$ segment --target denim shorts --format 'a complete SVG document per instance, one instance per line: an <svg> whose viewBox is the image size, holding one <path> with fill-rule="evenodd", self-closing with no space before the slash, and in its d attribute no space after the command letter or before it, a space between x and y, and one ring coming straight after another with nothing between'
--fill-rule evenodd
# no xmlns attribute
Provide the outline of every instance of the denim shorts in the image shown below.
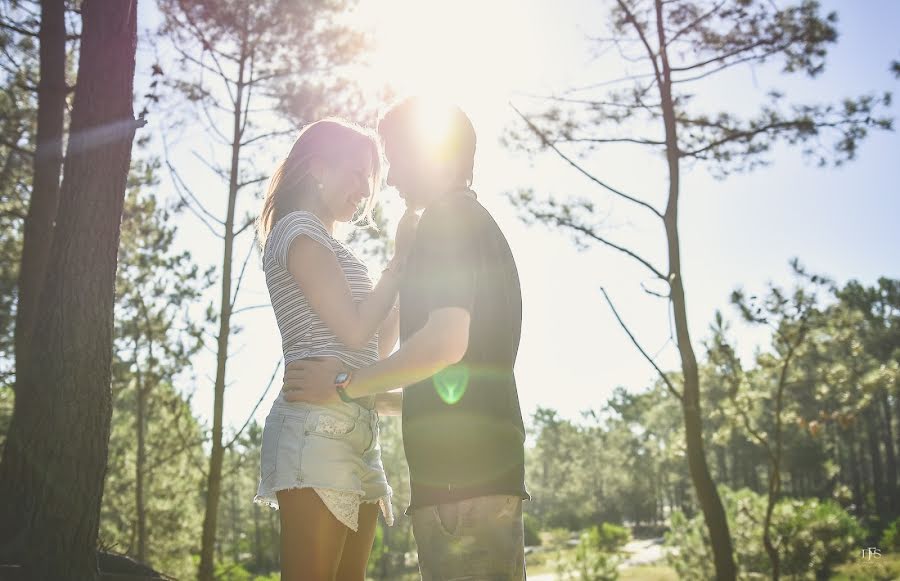
<svg viewBox="0 0 900 581"><path fill-rule="evenodd" d="M421 581L523 581L525 577L524 538L522 497L512 495L491 495L469 498L454 502L420 507L410 512L417 549Z"/></svg>
<svg viewBox="0 0 900 581"><path fill-rule="evenodd" d="M364 503L379 503L387 525L393 525L391 502L392 490L387 481L382 462L379 440L379 421L377 412L352 403L339 402L325 406L292 403L287 405L276 402L266 418L262 436L259 485L254 502L278 508L276 491L303 488L313 488L338 520L353 530L357 530L359 504Z"/></svg>

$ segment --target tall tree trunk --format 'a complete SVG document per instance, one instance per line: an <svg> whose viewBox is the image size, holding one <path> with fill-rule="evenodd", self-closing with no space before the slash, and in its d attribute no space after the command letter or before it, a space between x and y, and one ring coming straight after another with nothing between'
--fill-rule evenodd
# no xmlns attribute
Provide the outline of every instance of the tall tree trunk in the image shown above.
<svg viewBox="0 0 900 581"><path fill-rule="evenodd" d="M670 294L675 321L677 345L680 353L683 376L682 410L685 429L687 455L690 474L709 534L718 581L734 581L736 574L731 537L725 512L707 463L704 448L698 366L689 333L687 321L685 291L680 262L680 243L678 229L678 206L680 182L680 166L677 127L666 44L662 0L655 0L657 30L662 69L659 84L665 128L667 161L669 172L668 200L664 218L668 249Z"/></svg>
<svg viewBox="0 0 900 581"><path fill-rule="evenodd" d="M59 198L66 89L66 37L64 0L42 0L41 5L41 22L39 34L40 77L38 87L38 99L36 147L33 165L32 190L28 212L24 221L23 244L18 284L17 308L15 326L15 347L16 369L23 369L27 361L27 346L33 331L37 306L51 248L54 221L56 217Z"/></svg>
<svg viewBox="0 0 900 581"><path fill-rule="evenodd" d="M719 481L728 482L728 474L726 452L724 446L715 446L715 453L717 461L717 466L719 474L717 475Z"/></svg>
<svg viewBox="0 0 900 581"><path fill-rule="evenodd" d="M221 490L221 478L224 450L222 440L225 379L229 339L232 296L231 286L233 249L235 232L235 209L240 177L239 172L240 151L242 136L244 91L245 87L246 43L245 38L242 48L233 113L233 134L228 203L225 228L220 309L220 325L217 350L217 366L214 393L213 423L210 468L207 481L206 509L203 526L201 554L198 576L201 581L213 581L214 566L213 553L216 536L217 516Z"/></svg>
<svg viewBox="0 0 900 581"><path fill-rule="evenodd" d="M231 513L231 522L232 556L234 562L237 563L240 561L239 556L239 546L238 542L239 536L239 524L240 516L237 501L236 478L231 478L231 501L230 505Z"/></svg>
<svg viewBox="0 0 900 581"><path fill-rule="evenodd" d="M881 431L886 454L886 464L885 468L887 489L886 498L889 504L889 514L892 519L900 515L900 489L898 489L898 469L893 428L891 424L892 420L887 390L881 388L877 395L877 404L881 413L881 420L883 427Z"/></svg>
<svg viewBox="0 0 900 581"><path fill-rule="evenodd" d="M136 399L136 417L137 455L135 467L135 503L137 522L137 547L136 556L139 561L146 562L147 539L146 530L146 515L144 495L144 488L146 457L145 435L146 417L146 401L147 393L140 370L140 364L136 361L137 374Z"/></svg>
<svg viewBox="0 0 900 581"><path fill-rule="evenodd" d="M260 505L253 502L254 537L254 556L256 572L259 573L263 571L263 561L260 519Z"/></svg>
<svg viewBox="0 0 900 581"><path fill-rule="evenodd" d="M862 516L865 510L862 486L862 481L857 447L858 417L857 421L853 427L849 430L848 446L849 450L849 458L852 481L852 489L856 516Z"/></svg>
<svg viewBox="0 0 900 581"><path fill-rule="evenodd" d="M884 490L884 478L881 454L878 435L878 424L877 409L873 406L878 404L873 402L864 413L869 452L871 460L872 476L872 485L875 507L874 505L875 514L883 518L886 514Z"/></svg>
<svg viewBox="0 0 900 581"><path fill-rule="evenodd" d="M71 130L60 196L59 214L26 364L18 370L21 379L0 471L0 539L10 549L23 548L18 554L28 579L94 579L97 575L96 545L106 464L111 408L111 372L115 271L124 196L135 128L132 106L136 40L136 0L85 0L82 6L82 36L78 78L71 119Z"/></svg>
<svg viewBox="0 0 900 581"><path fill-rule="evenodd" d="M804 325L800 326L800 334L796 343L789 346L780 371L775 400L774 427L772 436L766 443L766 447L769 458L769 473L767 505L763 528L763 543L772 567L772 581L780 581L780 556L777 548L772 540L771 527L773 512L781 493L782 486L781 467L783 455L783 425L782 414L784 407L784 393L787 381L789 367L797 346L803 341L804 331Z"/></svg>

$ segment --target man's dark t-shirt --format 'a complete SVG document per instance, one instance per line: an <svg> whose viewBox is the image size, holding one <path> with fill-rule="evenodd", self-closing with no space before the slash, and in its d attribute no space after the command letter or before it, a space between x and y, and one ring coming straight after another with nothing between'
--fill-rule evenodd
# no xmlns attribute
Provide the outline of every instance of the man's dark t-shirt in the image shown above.
<svg viewBox="0 0 900 581"><path fill-rule="evenodd" d="M463 360L430 378L404 389L402 421L404 446L410 470L411 500L407 513L415 508L485 495L508 494L530 499L524 484L524 429L513 370L521 334L522 301L517 269L507 241L494 220L477 200L462 192L446 194L428 206L421 217L400 293L401 340L405 340L424 326L431 311L449 306L467 308L471 317L468 348Z"/></svg>

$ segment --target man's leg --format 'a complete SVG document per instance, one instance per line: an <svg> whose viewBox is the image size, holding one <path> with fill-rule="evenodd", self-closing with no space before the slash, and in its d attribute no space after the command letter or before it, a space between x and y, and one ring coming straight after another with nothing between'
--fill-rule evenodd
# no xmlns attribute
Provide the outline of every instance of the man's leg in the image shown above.
<svg viewBox="0 0 900 581"><path fill-rule="evenodd" d="M459 502L419 508L412 512L413 531L419 550L419 565L423 581L522 581L525 577L524 552L524 535L522 517L522 499L516 496L497 495L466 499Z"/></svg>

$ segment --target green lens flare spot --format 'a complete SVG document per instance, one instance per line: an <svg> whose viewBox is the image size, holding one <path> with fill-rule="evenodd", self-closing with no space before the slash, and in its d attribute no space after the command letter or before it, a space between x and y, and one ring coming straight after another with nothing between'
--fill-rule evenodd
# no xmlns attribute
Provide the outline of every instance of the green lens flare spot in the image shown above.
<svg viewBox="0 0 900 581"><path fill-rule="evenodd" d="M468 385L469 377L469 370L467 365L460 364L447 367L433 376L433 383L437 393L442 400L447 404L452 405L458 402L464 394Z"/></svg>

